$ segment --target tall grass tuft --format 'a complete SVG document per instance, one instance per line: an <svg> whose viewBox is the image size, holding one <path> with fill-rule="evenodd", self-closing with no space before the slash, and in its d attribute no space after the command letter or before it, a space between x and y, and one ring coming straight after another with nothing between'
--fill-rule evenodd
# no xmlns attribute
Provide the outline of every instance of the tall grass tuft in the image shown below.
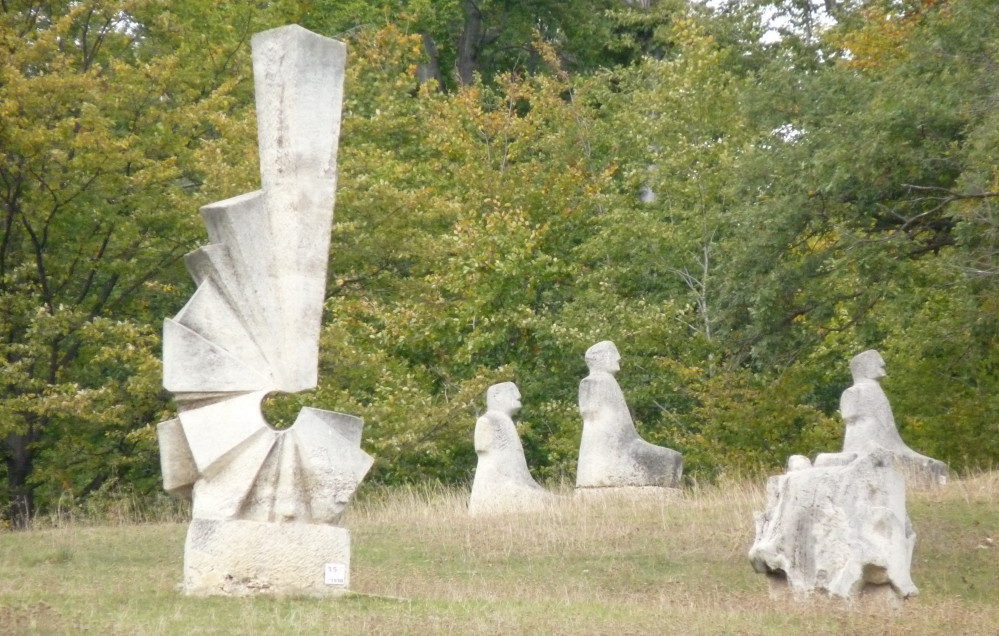
<svg viewBox="0 0 999 636"><path fill-rule="evenodd" d="M190 518L190 503L162 492L152 496L138 494L131 488L111 479L85 498L77 499L67 490L49 511L35 516L32 520L31 527L37 529L54 528L83 525L122 526L150 523L165 523L185 521Z"/></svg>

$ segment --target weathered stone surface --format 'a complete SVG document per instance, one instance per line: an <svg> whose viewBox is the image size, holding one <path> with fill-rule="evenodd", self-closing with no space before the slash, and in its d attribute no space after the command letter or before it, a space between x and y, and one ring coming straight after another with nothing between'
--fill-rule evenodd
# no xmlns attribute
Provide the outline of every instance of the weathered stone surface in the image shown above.
<svg viewBox="0 0 999 636"><path fill-rule="evenodd" d="M682 455L674 450L650 444L639 437L622 391L614 376L619 370L620 355L612 342L606 341L593 345L585 354L590 373L579 385L579 408L584 422L579 454L576 485L577 489L634 487L678 487L682 473Z"/></svg>
<svg viewBox="0 0 999 636"><path fill-rule="evenodd" d="M292 427L279 431L268 426L260 413L259 397L249 393L240 400L235 399L181 412L180 418L192 447L204 451L194 456L200 477L194 485L193 514L195 518L218 519L244 519L261 521L336 524L357 486L372 464L372 458L359 448L359 435L346 436L339 430L346 422L359 432L362 420L353 416L315 409L303 409Z"/></svg>
<svg viewBox="0 0 999 636"><path fill-rule="evenodd" d="M212 244L188 256L188 266L199 285L197 293L174 320L167 322L164 333L165 388L176 393L254 390L296 392L314 387L317 382L318 346L336 182L336 162L346 50L344 44L312 33L295 25L258 33L252 39L262 189L205 206L202 212Z"/></svg>
<svg viewBox="0 0 999 636"><path fill-rule="evenodd" d="M322 596L342 594L349 587L350 555L350 532L344 528L315 524L289 524L236 520L209 520L195 518L189 527L185 548L183 588L186 594L205 596L214 595L245 596L263 594L288 594Z"/></svg>
<svg viewBox="0 0 999 636"><path fill-rule="evenodd" d="M317 385L318 348L336 180L336 161L346 49L343 44L293 25L260 33L252 38L262 189L208 205L201 210L212 243L186 256L187 267L199 288L184 308L164 325L164 387L175 393L179 414L158 428L165 489L193 499L193 517L185 561L185 588L191 593L319 593L313 578L333 549L339 568L349 566L347 532L334 527L373 459L360 449L362 421L350 415L305 408L287 431L270 428L260 409L268 392L297 392Z"/></svg>
<svg viewBox="0 0 999 636"><path fill-rule="evenodd" d="M845 424L843 452L860 454L874 452L879 448L888 451L893 456L897 468L912 485L944 485L948 481L949 469L945 463L917 453L908 447L899 434L888 399L879 382L886 374L884 360L876 350L868 350L854 357L850 364L854 384L842 394L840 408Z"/></svg>
<svg viewBox="0 0 999 636"><path fill-rule="evenodd" d="M473 515L494 514L535 511L543 508L556 497L538 485L530 473L526 461L521 441L512 417L521 407L519 390L513 382L492 385L487 391L487 412L477 420L474 433L474 444L478 459L469 502L469 513Z"/></svg>
<svg viewBox="0 0 999 636"><path fill-rule="evenodd" d="M199 475L188 443L178 418L158 424L158 434L164 489L168 492L189 500L191 499L193 486Z"/></svg>
<svg viewBox="0 0 999 636"><path fill-rule="evenodd" d="M904 479L894 468L891 455L883 450L870 454L859 455L843 453L819 455L814 466L804 456L792 456L786 474L769 478L767 484L766 511L756 515L756 538L748 556L755 571L768 575L773 593L788 589L799 599L815 591L846 599L854 599L866 594L883 592L886 585L897 599L904 599L918 592L910 577L910 564L916 538L906 512Z"/></svg>

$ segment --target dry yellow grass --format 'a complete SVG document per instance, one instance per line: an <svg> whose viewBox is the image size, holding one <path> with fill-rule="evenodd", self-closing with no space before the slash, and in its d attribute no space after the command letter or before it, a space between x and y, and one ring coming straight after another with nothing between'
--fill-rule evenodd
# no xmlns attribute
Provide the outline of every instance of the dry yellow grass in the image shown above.
<svg viewBox="0 0 999 636"><path fill-rule="evenodd" d="M769 599L766 582L749 567L746 554L753 537L753 511L762 507L762 485L735 481L686 491L675 499L578 501L570 498L543 514L471 519L465 513L466 491L435 488L367 490L354 505L346 522L353 532L352 596L340 599L190 599L177 594L185 524L91 527L75 524L49 530L0 534L0 633L240 634L275 633L442 634L910 634L995 634L999 623L999 547L990 543L999 531L999 473L987 473L954 482L943 490L912 493L908 506L919 537L912 575L922 593L897 612L874 605L849 606L821 598L805 604Z"/></svg>

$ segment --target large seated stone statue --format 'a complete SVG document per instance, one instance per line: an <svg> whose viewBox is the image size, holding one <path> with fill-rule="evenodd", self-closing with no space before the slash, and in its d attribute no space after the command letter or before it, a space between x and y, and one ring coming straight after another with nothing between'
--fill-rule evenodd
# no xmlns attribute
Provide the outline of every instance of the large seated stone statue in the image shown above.
<svg viewBox="0 0 999 636"><path fill-rule="evenodd" d="M919 485L946 484L950 470L945 463L920 454L909 448L899 435L888 398L880 385L880 380L886 376L885 362L876 350L869 350L855 356L849 363L854 384L842 394L840 408L845 424L843 453L867 453L879 448L884 449L893 455L897 468L909 482Z"/></svg>
<svg viewBox="0 0 999 636"><path fill-rule="evenodd" d="M298 594L323 595L340 593L349 586L350 533L337 525L352 494L373 461L360 447L362 420L350 415L306 407L289 430L274 430L261 413L261 402L269 392L298 392L317 384L318 350L335 187L336 163L346 46L294 25L253 35L252 42L262 189L201 208L211 243L188 255L185 261L198 288L177 317L165 321L163 343L164 387L175 394L179 416L158 426L164 489L193 499L193 517L184 549L184 591L199 595Z"/></svg>
<svg viewBox="0 0 999 636"><path fill-rule="evenodd" d="M513 382L492 385L487 391L487 412L477 420L474 433L474 444L478 459L469 502L469 513L473 515L534 511L553 501L555 497L536 483L529 471L521 442L512 417L521 407L519 390Z"/></svg>
<svg viewBox="0 0 999 636"><path fill-rule="evenodd" d="M614 376L619 370L620 355L612 342L604 341L591 346L584 356L591 373L581 381L579 392L579 406L583 421L583 428L578 461L576 487L578 492L594 489L678 488L682 472L682 455L674 450L654 445L641 439L636 429L622 391Z"/></svg>
<svg viewBox="0 0 999 636"><path fill-rule="evenodd" d="M895 469L891 454L883 450L865 454L842 453L818 455L814 467L805 456L791 456L786 474L772 477L767 481L766 510L756 515L756 538L748 556L756 572L767 574L774 594L790 591L799 600L815 591L850 600L866 595L885 596L894 600L904 599L918 592L910 577L911 559L916 538L906 512L904 479Z"/></svg>

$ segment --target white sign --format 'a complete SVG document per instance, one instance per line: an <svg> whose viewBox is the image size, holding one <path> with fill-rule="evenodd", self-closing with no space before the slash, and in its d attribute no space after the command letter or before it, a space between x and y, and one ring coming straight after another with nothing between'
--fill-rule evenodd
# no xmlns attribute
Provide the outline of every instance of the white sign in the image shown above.
<svg viewBox="0 0 999 636"><path fill-rule="evenodd" d="M346 586L346 565L339 563L327 563L325 566L325 574L324 579L326 585L337 586Z"/></svg>

